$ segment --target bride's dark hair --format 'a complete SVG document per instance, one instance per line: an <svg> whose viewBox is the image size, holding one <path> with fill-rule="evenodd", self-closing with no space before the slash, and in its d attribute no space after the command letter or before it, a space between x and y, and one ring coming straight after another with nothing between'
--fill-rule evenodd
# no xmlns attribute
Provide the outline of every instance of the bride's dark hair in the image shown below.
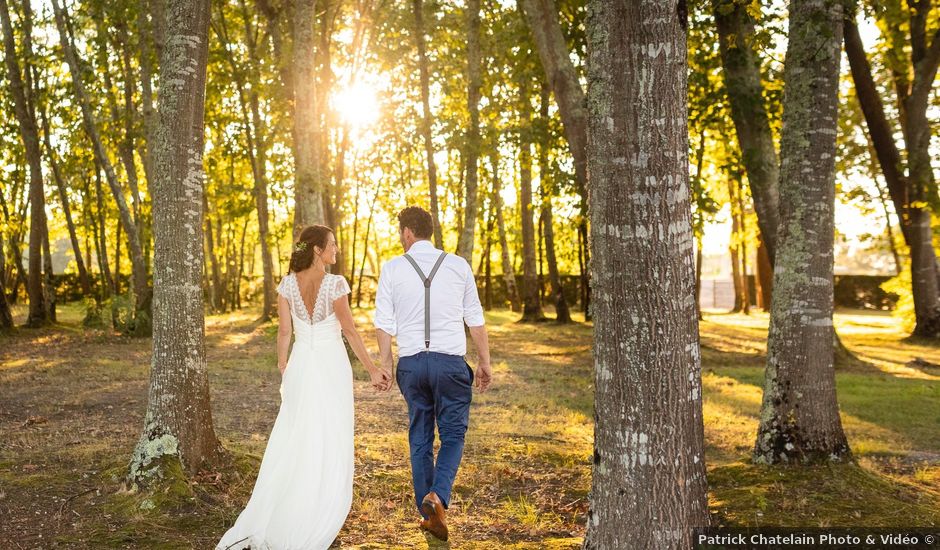
<svg viewBox="0 0 940 550"><path fill-rule="evenodd" d="M304 228L300 233L297 241L294 245L289 265L289 271L294 273L305 270L311 266L316 256L314 247L319 247L321 253L326 247L329 241L329 236L334 232L331 228L321 225L312 225Z"/></svg>

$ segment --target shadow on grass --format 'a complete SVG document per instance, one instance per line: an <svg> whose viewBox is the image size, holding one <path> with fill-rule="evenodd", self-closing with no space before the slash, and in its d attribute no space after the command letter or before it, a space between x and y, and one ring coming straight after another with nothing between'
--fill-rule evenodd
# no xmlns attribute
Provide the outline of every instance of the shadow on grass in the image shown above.
<svg viewBox="0 0 940 550"><path fill-rule="evenodd" d="M855 464L841 464L814 466L772 466L756 465L742 461L711 469L708 473L710 504L718 523L723 526L747 527L932 527L940 525L940 494L884 474L877 473Z"/></svg>

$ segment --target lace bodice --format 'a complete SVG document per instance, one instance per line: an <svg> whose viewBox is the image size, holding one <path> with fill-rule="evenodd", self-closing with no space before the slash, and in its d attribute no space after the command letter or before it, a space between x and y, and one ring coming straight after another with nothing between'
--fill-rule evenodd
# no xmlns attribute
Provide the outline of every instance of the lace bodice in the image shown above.
<svg viewBox="0 0 940 550"><path fill-rule="evenodd" d="M333 302L338 298L350 293L350 288L345 278L340 275L326 274L321 284L313 306L312 316L303 300L295 272L283 277L277 288L277 292L288 300L293 315L302 321L314 324L324 320L334 313Z"/></svg>

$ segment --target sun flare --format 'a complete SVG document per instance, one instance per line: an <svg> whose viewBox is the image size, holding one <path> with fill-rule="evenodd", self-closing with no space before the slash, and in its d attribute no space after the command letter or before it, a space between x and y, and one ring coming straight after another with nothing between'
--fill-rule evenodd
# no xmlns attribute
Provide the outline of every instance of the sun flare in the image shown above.
<svg viewBox="0 0 940 550"><path fill-rule="evenodd" d="M334 105L342 120L357 129L369 126L379 118L380 108L376 90L367 84L359 82L338 90L333 99Z"/></svg>

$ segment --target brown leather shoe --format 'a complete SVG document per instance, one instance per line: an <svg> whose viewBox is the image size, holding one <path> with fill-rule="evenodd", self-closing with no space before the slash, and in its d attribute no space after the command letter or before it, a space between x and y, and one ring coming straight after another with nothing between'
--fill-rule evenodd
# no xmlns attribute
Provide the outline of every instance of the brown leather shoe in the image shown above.
<svg viewBox="0 0 940 550"><path fill-rule="evenodd" d="M428 531L437 538L443 541L448 541L448 529L446 525L445 515L446 515L444 506L438 495L434 492L429 492L422 501L421 508L422 513L426 515L428 519L421 521L421 527Z"/></svg>

